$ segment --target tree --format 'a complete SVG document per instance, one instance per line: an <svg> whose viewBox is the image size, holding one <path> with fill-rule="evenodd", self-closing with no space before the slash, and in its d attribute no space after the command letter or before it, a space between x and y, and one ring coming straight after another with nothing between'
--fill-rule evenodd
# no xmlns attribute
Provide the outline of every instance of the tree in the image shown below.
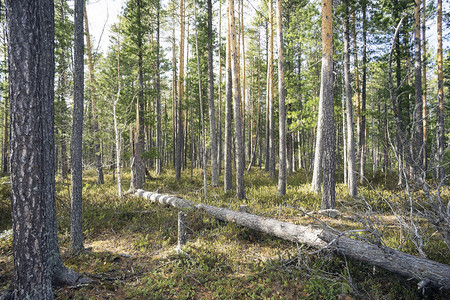
<svg viewBox="0 0 450 300"><path fill-rule="evenodd" d="M99 127L97 108L97 99L96 82L94 72L94 66L91 39L89 31L89 26L88 17L86 9L86 2L83 6L83 11L85 27L86 47L88 58L89 79L91 103L92 122L92 130L94 135L93 146L94 153L95 159L95 164L97 171L97 184L104 184L104 178L102 166L102 160L100 150Z"/></svg>
<svg viewBox="0 0 450 300"><path fill-rule="evenodd" d="M231 132L232 124L232 118L233 114L232 110L233 90L232 78L231 57L231 32L230 28L231 24L230 10L230 6L228 4L227 9L227 27L227 36L226 43L227 41L226 49L227 47L226 56L226 93L225 116L225 149L224 154L225 158L224 175L224 188L225 192L232 191L232 130Z"/></svg>
<svg viewBox="0 0 450 300"><path fill-rule="evenodd" d="M361 105L361 117L360 150L360 182L363 182L365 174L366 151L367 147L366 132L367 132L366 117L366 109L367 87L367 0L361 1L363 16L362 14L363 39L362 76L362 82Z"/></svg>
<svg viewBox="0 0 450 300"><path fill-rule="evenodd" d="M268 169L270 178L275 178L275 157L274 134L274 95L273 86L274 88L273 79L273 38L274 33L273 26L273 9L272 0L268 0L269 10L269 24L270 28L269 49L268 78L267 84L268 110L268 135L266 134L268 137L268 151L265 152L268 153L268 160L266 157L266 161L268 164Z"/></svg>
<svg viewBox="0 0 450 300"><path fill-rule="evenodd" d="M219 171L218 164L217 145L216 122L215 117L214 94L214 83L213 54L212 13L212 1L208 0L207 6L208 14L208 76L209 92L208 96L209 114L210 126L211 148L211 167L212 177L211 186L218 186L219 182Z"/></svg>
<svg viewBox="0 0 450 300"><path fill-rule="evenodd" d="M76 253L83 250L82 225L82 147L83 125L84 91L84 44L83 37L84 33L83 22L83 10L84 0L75 0L74 17L74 100L72 130L71 155L71 173L72 187L71 210L71 238L72 242L71 246L72 252Z"/></svg>
<svg viewBox="0 0 450 300"><path fill-rule="evenodd" d="M179 180L181 175L182 161L182 156L184 140L183 127L182 112L182 108L181 108L184 91L184 38L185 31L184 33L184 0L180 0L180 35L179 58L179 69L178 88L177 111L177 133L176 150L175 163L176 179Z"/></svg>
<svg viewBox="0 0 450 300"><path fill-rule="evenodd" d="M160 59L160 16L161 4L160 0L157 0L157 34L156 57L156 73L157 71L156 78L156 115L157 119L156 140L156 145L159 155L156 160L156 174L160 174L162 170L162 161L160 157L162 148L161 141L161 81L160 66L161 68Z"/></svg>
<svg viewBox="0 0 450 300"><path fill-rule="evenodd" d="M284 43L283 36L282 9L282 5L281 0L276 0L277 9L278 39L278 56L279 54L278 61L279 99L279 166L278 189L278 195L286 195L286 119L285 96L284 65Z"/></svg>
<svg viewBox="0 0 450 300"><path fill-rule="evenodd" d="M238 199L245 199L244 173L244 150L241 122L241 116L239 94L239 76L238 67L239 61L237 56L238 50L236 46L236 33L234 9L234 0L228 0L229 12L229 16L231 48L231 57L233 89L233 100L235 137L236 159L236 190Z"/></svg>
<svg viewBox="0 0 450 300"><path fill-rule="evenodd" d="M46 149L44 133L47 123L46 114L53 101L52 81L54 73L54 60L45 61L41 58L53 57L54 6L52 1L43 0L39 1L6 1L9 42L9 60L10 72L9 83L11 102L10 112L11 122L11 196L13 215L14 290L14 296L18 299L53 299L53 292L51 286L51 277L48 267L48 247L45 216L46 208L46 195L48 182L45 178Z"/></svg>
<svg viewBox="0 0 450 300"><path fill-rule="evenodd" d="M414 157L416 168L417 168L415 176L423 176L417 172L422 173L423 165L423 132L422 109L423 105L422 82L422 77L421 34L421 30L420 0L415 0L414 5L414 16L415 24L414 35L415 63L414 67L415 85L415 97L414 120L415 126Z"/></svg>
<svg viewBox="0 0 450 300"><path fill-rule="evenodd" d="M351 85L350 80L350 60L349 45L350 41L349 32L349 7L348 0L344 0L345 9L344 26L344 77L345 91L347 118L346 126L347 138L346 154L348 166L348 177L349 194L351 197L355 197L357 192L356 184L355 153L354 128L353 123L353 116L352 93Z"/></svg>
<svg viewBox="0 0 450 300"><path fill-rule="evenodd" d="M438 0L437 5L437 24L438 46L437 56L438 64L438 109L436 137L437 145L436 153L437 169L437 178L441 181L445 179L445 170L443 165L444 153L444 136L445 138L444 129L444 91L443 68L443 57L442 34L442 0Z"/></svg>
<svg viewBox="0 0 450 300"><path fill-rule="evenodd" d="M317 128L316 149L314 161L314 170L312 186L314 191L320 190L320 174L323 168L323 176L322 209L335 208L335 138L334 115L333 90L333 71L332 18L332 0L322 0L322 60L321 77L318 124Z"/></svg>

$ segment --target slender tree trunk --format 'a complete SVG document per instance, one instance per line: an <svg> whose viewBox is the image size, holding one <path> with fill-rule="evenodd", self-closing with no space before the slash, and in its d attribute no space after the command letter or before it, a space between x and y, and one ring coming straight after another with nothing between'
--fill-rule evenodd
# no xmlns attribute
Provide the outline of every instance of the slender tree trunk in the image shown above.
<svg viewBox="0 0 450 300"><path fill-rule="evenodd" d="M428 157L427 134L427 77L426 79L427 73L427 64L426 59L427 61L426 40L426 0L423 0L422 3L422 93L423 91L422 98L422 102L423 136L422 142L423 144L423 163L422 163L424 171L426 172L428 167Z"/></svg>
<svg viewBox="0 0 450 300"><path fill-rule="evenodd" d="M239 61L237 56L238 50L236 46L236 34L234 10L234 0L228 0L230 22L231 58L232 72L233 90L234 122L235 126L236 162L236 190L238 199L245 199L244 173L244 149L242 133L239 94L239 76L238 67Z"/></svg>
<svg viewBox="0 0 450 300"><path fill-rule="evenodd" d="M415 0L414 5L414 14L415 24L414 37L415 59L415 114L414 118L415 122L415 146L414 157L416 168L415 172L415 176L419 177L423 177L423 148L422 150L423 142L423 131L422 110L423 104L422 81L422 77L421 34L421 19L420 10L421 4L420 0Z"/></svg>
<svg viewBox="0 0 450 300"><path fill-rule="evenodd" d="M228 31L227 29L227 43L226 72L227 76L226 87L226 102L225 113L226 117L225 122L225 149L224 154L225 158L224 179L224 188L225 192L232 191L232 130L231 132L232 124L232 96L233 98L232 89L233 91L232 82L231 57L231 42L230 33L231 35L230 25L231 21L230 18L229 5L227 8Z"/></svg>
<svg viewBox="0 0 450 300"><path fill-rule="evenodd" d="M201 123L201 136L202 154L203 164L202 162L203 168L204 190L204 197L207 198L207 170L206 149L206 145L205 126L203 108L202 90L201 81L201 77L200 58L199 54L198 41L197 24L195 24L195 36L196 52L197 60L198 82L198 88L200 109ZM212 57L212 53L209 52L208 57L208 65L212 68ZM194 17L195 23L197 20L196 5L196 1L194 0ZM209 77L210 83L209 87L211 92L211 69L209 69ZM208 10L211 9L212 11L212 4L210 7L211 0L208 0ZM214 155L212 160L218 156ZM212 113L214 113L214 107L212 109ZM213 127L212 131L216 131ZM208 14L208 18L211 16ZM208 24L212 26L212 23ZM211 107L210 109L210 115L211 113ZM209 65L210 61L211 65ZM211 102L209 103L211 106ZM217 168L217 164L215 167ZM212 105L214 106L213 102Z"/></svg>
<svg viewBox="0 0 450 300"><path fill-rule="evenodd" d="M176 168L176 154L177 150L176 146L177 142L177 75L176 52L175 28L175 17L173 22L173 32L172 30L173 35L172 44L172 66L173 70L172 75L172 129L172 163L174 168Z"/></svg>
<svg viewBox="0 0 450 300"><path fill-rule="evenodd" d="M358 145L358 154L360 158L362 150L362 122L361 103L360 92L359 69L358 52L357 43L356 20L355 11L352 11L352 17L353 25L352 23L353 41L353 52L354 60L355 86L356 106L357 122L356 120L357 125ZM354 170L356 171L356 166Z"/></svg>
<svg viewBox="0 0 450 300"><path fill-rule="evenodd" d="M279 165L278 188L278 195L285 195L286 193L286 147L286 119L285 96L284 67L284 48L282 16L282 5L281 0L276 0L277 9L278 39L278 65L279 97Z"/></svg>
<svg viewBox="0 0 450 300"><path fill-rule="evenodd" d="M270 5L269 10L269 17L270 33L269 48L270 46L269 53L270 57L269 58L269 65L270 73L269 71L270 76L268 82L270 92L268 93L269 99L269 178L275 178L275 156L274 133L274 94L273 87L274 89L273 78L273 49L274 45L273 14L273 5L271 0L267 3Z"/></svg>
<svg viewBox="0 0 450 300"><path fill-rule="evenodd" d="M5 175L6 174L8 170L8 120L8 96L4 96L4 118L3 127L4 125L3 132L3 142L2 159L3 157L2 166L2 171Z"/></svg>
<svg viewBox="0 0 450 300"><path fill-rule="evenodd" d="M208 96L209 110L210 132L211 142L211 169L212 175L211 186L219 186L219 180L217 148L217 144L216 123L215 116L214 93L214 80L213 57L213 45L212 22L212 0L208 0L207 7L208 5L208 76L209 92Z"/></svg>
<svg viewBox="0 0 450 300"><path fill-rule="evenodd" d="M349 34L349 7L348 0L344 0L345 6L346 15L344 21L344 73L346 101L347 121L347 148L348 178L349 194L351 197L355 197L357 193L356 179L355 148L354 134L353 123L353 116L352 93L350 79L350 71Z"/></svg>
<svg viewBox="0 0 450 300"><path fill-rule="evenodd" d="M180 0L180 36L179 59L179 67L178 90L178 100L177 109L178 113L177 120L177 136L175 166L176 176L176 180L179 180L181 176L182 160L183 146L184 136L183 129L182 112L181 105L183 97L184 91L184 28L184 18L185 20L184 11L184 0Z"/></svg>
<svg viewBox="0 0 450 300"><path fill-rule="evenodd" d="M120 133L118 127L117 113L116 109L120 98L121 87L120 72L120 41L118 38L117 51L117 81L118 87L116 97L113 104L114 132L115 130L115 142L116 152L115 150L116 158L117 185L118 195L121 199L122 195L122 189L121 184L122 186L121 165L121 143Z"/></svg>
<svg viewBox="0 0 450 300"><path fill-rule="evenodd" d="M444 158L444 140L445 136L444 131L444 92L443 69L444 65L443 64L442 24L442 0L438 0L437 7L437 25L438 47L438 101L438 111L436 131L437 136L436 138L437 144L437 148L436 152L437 156L437 178L441 181L445 179Z"/></svg>
<svg viewBox="0 0 450 300"><path fill-rule="evenodd" d="M76 253L83 250L82 225L82 139L83 125L84 91L84 53L83 30L83 5L84 1L77 0L75 4L74 32L75 36L74 43L74 100L71 149L71 171L72 187L71 210L71 238L72 242L71 247L72 252Z"/></svg>
<svg viewBox="0 0 450 300"><path fill-rule="evenodd" d="M97 184L104 184L104 179L102 166L102 162L100 152L99 126L98 120L96 102L96 83L94 74L94 70L92 50L91 40L89 30L89 25L87 13L86 8L86 2L83 6L85 29L86 47L88 58L89 79L89 83L91 92L90 96L91 98L92 128L94 136L93 144L93 148L95 155L95 164L97 172Z"/></svg>
<svg viewBox="0 0 450 300"><path fill-rule="evenodd" d="M160 71L160 16L161 4L159 0L157 2L157 25L156 40L157 38L156 45L156 70L157 74L156 75L156 115L157 119L156 138L156 147L158 151L158 156L156 159L156 174L161 174L162 168L162 156L161 133L161 94Z"/></svg>
<svg viewBox="0 0 450 300"><path fill-rule="evenodd" d="M217 157L218 171L218 175L221 175L223 151L222 146L223 148L222 139L222 62L221 51L222 47L221 40L222 36L221 32L222 20L222 0L219 0L219 49L218 53L219 69L219 75L218 96L219 100L218 133Z"/></svg>
<svg viewBox="0 0 450 300"><path fill-rule="evenodd" d="M365 173L365 167L367 147L367 137L366 112L367 80L367 44L366 46L367 38L367 18L366 20L367 5L366 1L362 1L362 8L363 18L362 22L363 32L363 41L362 76L361 115L361 131L360 150L360 182L362 183L364 179Z"/></svg>

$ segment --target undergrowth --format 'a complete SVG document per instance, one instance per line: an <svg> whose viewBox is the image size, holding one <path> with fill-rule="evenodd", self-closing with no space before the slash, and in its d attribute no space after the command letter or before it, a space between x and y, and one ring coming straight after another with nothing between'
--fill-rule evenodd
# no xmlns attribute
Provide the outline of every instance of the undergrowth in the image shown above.
<svg viewBox="0 0 450 300"><path fill-rule="evenodd" d="M447 299L445 292L429 288L419 292L414 281L360 262L333 255L325 251L321 252L244 228L235 224L222 222L200 211L187 211L188 242L181 254L175 251L177 240L177 209L153 204L147 200L129 195L118 199L115 185L110 174L105 175L105 185L97 185L95 172L86 171L83 182L83 226L86 251L78 256L72 256L69 251L70 239L70 183L57 178L57 207L61 249L67 266L94 279L95 283L75 288L64 287L54 291L58 299L305 299L350 299L355 298L388 299ZM383 186L383 178L375 177L373 185L365 184L358 187L359 198L350 200L346 186L338 184L336 191L337 205L342 214L334 220L316 213L320 208L320 197L309 190L309 181L301 171L288 177L287 196L277 197L277 182L268 178L267 174L256 168L245 176L246 199L238 202L233 193L225 193L222 187L208 187L208 198L203 198L201 170L195 168L192 181L187 170L183 172L181 180L177 182L171 169L160 175L152 174L152 179L145 182L145 190L174 195L193 201L237 210L240 204L248 205L251 213L304 225L316 222L307 213L340 230L355 229L367 229L372 232L360 232L364 238L375 241L378 237L388 246L417 256L417 251L405 232L400 230L387 201L401 203L403 191ZM425 221L420 224L427 236L425 250L429 258L448 264L450 260L449 251L439 237ZM11 239L0 239L0 292L12 285L12 250ZM11 228L9 185L0 185L0 231ZM130 175L125 173L123 187L125 191L129 184ZM448 200L450 193L446 190L443 195Z"/></svg>

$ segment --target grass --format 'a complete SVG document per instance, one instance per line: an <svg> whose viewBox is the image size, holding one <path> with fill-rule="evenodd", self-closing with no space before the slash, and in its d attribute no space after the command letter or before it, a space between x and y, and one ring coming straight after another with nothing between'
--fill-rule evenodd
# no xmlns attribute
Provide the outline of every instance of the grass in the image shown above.
<svg viewBox="0 0 450 300"><path fill-rule="evenodd" d="M58 299L334 299L364 298L380 299L447 299L447 294L431 288L419 292L414 281L370 266L325 252L311 254L314 250L247 229L234 224L221 222L199 211L189 211L187 218L188 242L183 249L186 255L175 252L177 240L177 210L153 204L141 198L130 196L119 199L111 175L106 175L105 184L100 186L95 183L96 177L92 170L84 173L83 202L83 224L86 252L72 257L68 249L70 242L69 184L57 178L57 207L61 249L66 266L95 279L95 283L75 288L65 287L55 290ZM264 172L256 168L245 176L247 200L238 201L232 193L224 193L222 187L208 187L208 199L203 199L201 170L194 170L193 181L189 177L189 170L184 172L180 181L176 183L173 171L169 170L160 175L152 174L153 180L145 182L145 189L175 195L197 202L235 209L241 204L248 205L252 213L300 224L313 223L312 219L304 215L301 211L316 212L320 207L320 197L310 192L307 178L300 172L288 177L287 196L277 197L277 181L269 179ZM337 185L337 204L343 215L334 220L317 214L313 215L341 230L349 229L370 228L381 235L385 244L417 256L417 251L406 232L400 230L385 200L400 204L401 191L386 187L381 182L371 186L363 185L358 188L360 196L357 200L348 198L346 186ZM427 238L425 250L429 258L448 264L450 260L449 250L430 226L422 221L421 228ZM11 239L0 239L0 292L11 286L13 265ZM11 227L8 185L0 185L0 232ZM129 174L125 174L124 187L129 185ZM442 195L449 201L448 188ZM365 238L374 238L369 234L365 234Z"/></svg>

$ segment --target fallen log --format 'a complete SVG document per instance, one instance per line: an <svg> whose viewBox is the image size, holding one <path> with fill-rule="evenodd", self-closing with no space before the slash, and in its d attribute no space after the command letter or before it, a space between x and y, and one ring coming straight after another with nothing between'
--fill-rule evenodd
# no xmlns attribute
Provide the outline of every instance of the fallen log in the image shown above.
<svg viewBox="0 0 450 300"><path fill-rule="evenodd" d="M339 255L343 255L410 278L416 278L419 282L417 287L422 288L429 284L442 289L450 290L450 266L427 259L404 253L385 246L373 244L350 238L343 234L339 234L331 231L310 226L297 225L270 218L263 217L252 214L203 204L195 204L190 201L176 197L139 190L134 195L143 197L153 202L172 206L180 209L191 208L202 210L220 220L236 223L248 228L294 242L306 244L315 248L320 249L327 247Z"/></svg>

